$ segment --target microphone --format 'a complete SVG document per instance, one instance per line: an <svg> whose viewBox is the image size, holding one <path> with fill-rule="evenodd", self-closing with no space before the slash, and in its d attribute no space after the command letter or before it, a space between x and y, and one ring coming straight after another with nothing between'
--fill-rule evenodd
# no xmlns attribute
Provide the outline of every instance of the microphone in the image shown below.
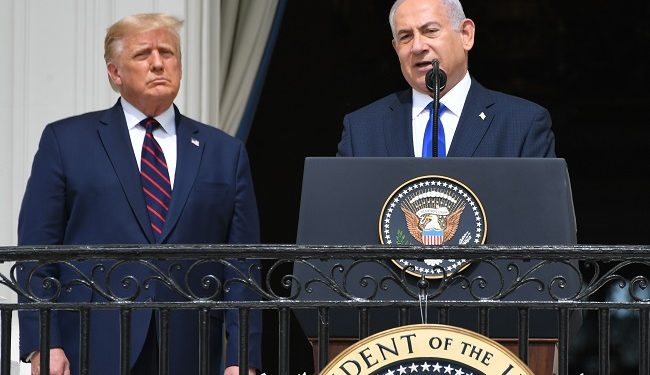
<svg viewBox="0 0 650 375"><path fill-rule="evenodd" d="M427 72L425 78L425 82L427 89L431 92L433 92L436 86L435 79L435 72L438 72L438 86L441 91L446 87L447 77L445 72L439 68L439 60L433 60L432 63L433 68Z"/></svg>
<svg viewBox="0 0 650 375"><path fill-rule="evenodd" d="M445 88L447 80L446 73L440 69L438 60L435 58L432 62L432 69L425 74L425 83L427 88L431 93L431 97L433 98L432 107L432 157L438 157L438 136L439 120L440 92Z"/></svg>

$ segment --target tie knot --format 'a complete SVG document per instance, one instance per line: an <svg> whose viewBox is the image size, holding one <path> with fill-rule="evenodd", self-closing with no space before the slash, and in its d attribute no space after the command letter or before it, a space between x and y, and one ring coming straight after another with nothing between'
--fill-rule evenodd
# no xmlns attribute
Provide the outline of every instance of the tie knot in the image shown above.
<svg viewBox="0 0 650 375"><path fill-rule="evenodd" d="M141 121L141 125L145 128L147 133L150 133L154 131L160 124L155 118L149 117Z"/></svg>
<svg viewBox="0 0 650 375"><path fill-rule="evenodd" d="M439 103L439 115L443 113L446 109L446 107L443 103ZM433 109L433 101L429 103L426 108L430 111L434 110Z"/></svg>

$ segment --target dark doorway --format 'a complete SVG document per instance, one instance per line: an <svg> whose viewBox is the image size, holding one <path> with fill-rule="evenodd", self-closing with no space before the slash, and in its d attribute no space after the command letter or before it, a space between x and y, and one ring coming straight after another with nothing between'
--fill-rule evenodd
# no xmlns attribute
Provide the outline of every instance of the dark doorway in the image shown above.
<svg viewBox="0 0 650 375"><path fill-rule="evenodd" d="M650 63L646 49L650 46L650 2L624 2L609 0L590 1L508 0L465 0L465 14L477 24L476 44L470 54L470 73L486 87L529 99L546 107L552 115L558 156L566 159L569 167L577 220L579 242L583 244L645 244L650 203L647 185L649 168L643 155L650 144L650 130L646 113L650 96L644 92L650 84ZM260 210L263 240L267 243L294 243L295 239L304 158L310 156L334 156L345 114L392 92L406 88L392 46L387 16L393 0L330 0L308 1L289 0L279 36L247 145L249 150ZM597 334L597 328L586 326L589 335Z"/></svg>

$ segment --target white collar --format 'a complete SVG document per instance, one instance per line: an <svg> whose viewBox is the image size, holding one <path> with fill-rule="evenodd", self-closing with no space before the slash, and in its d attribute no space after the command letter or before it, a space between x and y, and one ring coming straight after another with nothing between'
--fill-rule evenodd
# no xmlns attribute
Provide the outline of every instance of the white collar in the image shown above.
<svg viewBox="0 0 650 375"><path fill-rule="evenodd" d="M131 129L138 125L141 121L148 117L143 113L122 97L120 99L125 116L128 129ZM176 134L175 117L175 112L172 104L170 107L155 118L161 125L165 132L171 135Z"/></svg>
<svg viewBox="0 0 650 375"><path fill-rule="evenodd" d="M471 78L468 71L466 73L462 80L451 89L440 99L440 103L444 104L448 111L449 111L456 116L459 117L462 112L471 84ZM414 117L420 114L432 100L431 96L422 93L416 90L412 90L413 109L412 113Z"/></svg>

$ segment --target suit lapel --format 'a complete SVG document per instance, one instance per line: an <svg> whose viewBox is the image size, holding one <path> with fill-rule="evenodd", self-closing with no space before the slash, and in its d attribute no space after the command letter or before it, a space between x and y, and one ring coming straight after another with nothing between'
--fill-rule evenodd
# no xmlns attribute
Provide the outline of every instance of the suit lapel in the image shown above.
<svg viewBox="0 0 650 375"><path fill-rule="evenodd" d="M410 89L397 93L395 100L390 104L388 114L384 120L384 137L386 144L387 156L396 157L414 157L412 133L412 95Z"/></svg>
<svg viewBox="0 0 650 375"><path fill-rule="evenodd" d="M186 118L182 116L175 106L177 130L177 157L176 172L170 208L163 231L161 242L164 242L171 232L179 219L186 202L190 193L198 172L204 148L204 141L201 137L197 127Z"/></svg>
<svg viewBox="0 0 650 375"><path fill-rule="evenodd" d="M137 163L133 154L133 150L129 136L123 110L118 99L117 105L107 111L100 121L98 128L98 133L107 154L110 159L116 174L120 182L130 206L140 226L150 243L155 243L152 231L149 224L149 218L146 210Z"/></svg>
<svg viewBox="0 0 650 375"><path fill-rule="evenodd" d="M473 156L494 117L494 112L490 109L494 102L488 91L477 82L473 80L455 133L449 151L448 156L453 157L469 157Z"/></svg>

